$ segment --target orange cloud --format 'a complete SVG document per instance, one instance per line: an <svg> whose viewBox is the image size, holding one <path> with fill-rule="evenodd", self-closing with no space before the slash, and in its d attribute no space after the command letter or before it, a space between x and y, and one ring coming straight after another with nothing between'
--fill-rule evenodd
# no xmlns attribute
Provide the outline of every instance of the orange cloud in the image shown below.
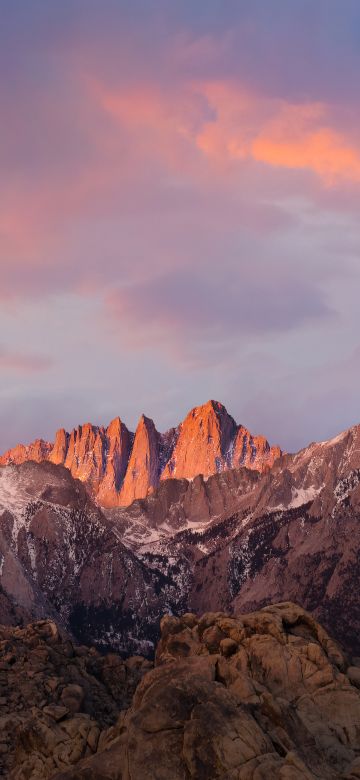
<svg viewBox="0 0 360 780"><path fill-rule="evenodd" d="M308 168L318 174L327 184L333 184L338 177L360 182L360 155L359 151L347 145L343 138L331 129L321 128L319 130L299 140L280 141L264 136L257 137L252 146L252 151L254 159L270 165L296 169Z"/></svg>
<svg viewBox="0 0 360 780"><path fill-rule="evenodd" d="M321 178L326 185L332 185L341 179L360 182L360 150L346 139L346 134L335 129L331 117L331 107L320 103L292 104L252 92L240 85L230 82L219 81L186 84L179 93L162 92L149 84L112 92L96 82L93 88L103 110L115 119L120 125L131 129L142 142L142 149L156 146L165 159L185 163L181 145L185 140L187 144L201 152L204 157L221 163L252 160L274 167L281 167L295 170L308 169Z"/></svg>
<svg viewBox="0 0 360 780"><path fill-rule="evenodd" d="M317 104L306 104L304 105L281 105L272 120L266 124L254 140L251 147L251 153L254 159L270 165L295 169L309 169L318 175L328 184L333 184L339 177L355 181L360 181L360 151L347 141L345 137L330 125L329 109L325 105Z"/></svg>
<svg viewBox="0 0 360 780"><path fill-rule="evenodd" d="M34 176L23 175L2 180L0 188L0 265L3 273L0 297L4 296L7 287L4 270L9 278L21 267L36 268L55 266L61 250L62 266L66 265L71 239L66 228L94 214L105 216L112 210L119 215L131 200L138 210L138 194L149 192L152 180L179 182L179 200L183 183L197 194L222 189L228 191L227 172L235 179L243 163L249 167L260 162L271 169L310 170L326 185L340 185L344 182L360 183L360 147L351 140L346 125L340 130L341 116L329 105L317 103L293 104L265 96L232 81L191 81L162 88L149 82L115 89L81 74L79 78L82 94L76 118L79 137L83 137L85 153L75 166L71 157L61 166L48 167L46 162ZM54 144L50 143L49 150L54 151Z"/></svg>
<svg viewBox="0 0 360 780"><path fill-rule="evenodd" d="M218 83L202 86L203 90L214 112L214 119L205 123L196 138L197 147L208 157L226 161L253 159L273 167L282 167L292 169L307 169L312 171L328 185L334 184L339 178L360 182L360 149L351 143L331 125L331 108L322 103L305 104L289 104L246 92L241 88L227 84Z"/></svg>

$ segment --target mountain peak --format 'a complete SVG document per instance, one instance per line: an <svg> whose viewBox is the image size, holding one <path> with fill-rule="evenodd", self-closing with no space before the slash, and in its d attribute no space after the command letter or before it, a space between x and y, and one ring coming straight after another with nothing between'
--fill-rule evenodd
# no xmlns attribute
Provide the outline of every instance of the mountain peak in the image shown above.
<svg viewBox="0 0 360 780"><path fill-rule="evenodd" d="M144 497L157 486L159 478L159 435L155 427L153 420L142 414L136 429L133 445L118 502L121 505L127 505L137 498Z"/></svg>
<svg viewBox="0 0 360 780"><path fill-rule="evenodd" d="M142 413L139 419L138 425L137 427L138 429L141 425L142 426L148 429L155 429L155 425L153 420L145 415L146 414Z"/></svg>
<svg viewBox="0 0 360 780"><path fill-rule="evenodd" d="M111 420L107 428L107 435L111 437L111 436L115 436L119 434L123 425L124 425L121 420L119 416L116 416L115 418Z"/></svg>
<svg viewBox="0 0 360 780"><path fill-rule="evenodd" d="M211 399L204 404L194 407L187 415L197 416L201 415L206 416L210 414L228 414L228 413L224 405L217 401Z"/></svg>
<svg viewBox="0 0 360 780"><path fill-rule="evenodd" d="M73 476L85 482L99 504L107 507L130 504L135 498L143 498L157 487L160 481L172 477L192 479L200 474L206 477L218 472L243 466L260 471L267 470L281 453L280 449L271 447L264 437L253 437L246 428L238 425L219 401L210 398L205 404L193 407L181 424L162 435L158 432L152 419L143 413L139 419L135 434L131 433L118 416L113 419L106 428L93 425L89 422L78 426L68 433L62 427L57 431L53 445L40 439L27 446L19 445L0 457L0 465L11 463L21 463L27 460L43 461L48 460L55 464L64 464Z"/></svg>
<svg viewBox="0 0 360 780"><path fill-rule="evenodd" d="M191 478L196 474L202 474L207 477L226 468L226 454L229 450L236 433L236 424L223 405L216 401L210 399L208 402L191 410L181 425L176 447L162 475L162 479L171 477L184 478Z"/></svg>

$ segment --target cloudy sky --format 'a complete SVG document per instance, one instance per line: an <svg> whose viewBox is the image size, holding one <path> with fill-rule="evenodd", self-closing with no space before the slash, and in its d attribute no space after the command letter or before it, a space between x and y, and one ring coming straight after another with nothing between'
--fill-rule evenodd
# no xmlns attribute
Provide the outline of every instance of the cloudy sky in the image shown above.
<svg viewBox="0 0 360 780"><path fill-rule="evenodd" d="M153 417L160 431L178 422L191 407L212 398L221 400L237 420L291 451L312 440L326 438L360 420L360 89L360 0L61 0L0 0L0 450L38 436L51 438L55 429L89 421L107 424L117 413L133 428L142 411Z"/></svg>

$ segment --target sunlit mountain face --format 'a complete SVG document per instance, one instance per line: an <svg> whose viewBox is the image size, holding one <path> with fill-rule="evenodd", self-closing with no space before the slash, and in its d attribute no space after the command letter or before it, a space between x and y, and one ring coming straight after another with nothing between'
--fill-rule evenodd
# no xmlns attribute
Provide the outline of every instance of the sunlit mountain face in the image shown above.
<svg viewBox="0 0 360 780"><path fill-rule="evenodd" d="M63 429L57 430L53 444L39 439L28 445L20 444L0 456L0 466L13 464L18 465L30 460L40 463L46 461L67 467L73 476L85 483L89 492L102 507L128 506L136 499L143 498L152 493L162 480L172 478L193 480L199 474L207 478L217 473L241 467L261 472L268 470L282 453L278 446L270 446L264 436L254 436L242 425L237 425L221 403L212 400L201 406L193 408L179 425L162 434L157 431L153 421L142 414L134 435L119 418L115 418L106 429L88 424L80 425L69 434Z"/></svg>

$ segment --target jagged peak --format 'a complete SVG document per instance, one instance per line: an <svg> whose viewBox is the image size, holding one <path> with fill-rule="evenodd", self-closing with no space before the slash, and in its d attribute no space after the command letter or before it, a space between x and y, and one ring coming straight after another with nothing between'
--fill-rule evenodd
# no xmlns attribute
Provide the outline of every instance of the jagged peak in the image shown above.
<svg viewBox="0 0 360 780"><path fill-rule="evenodd" d="M224 414L229 416L225 406L216 400L211 399L204 404L193 407L187 415L186 417L190 417L205 416L212 414Z"/></svg>
<svg viewBox="0 0 360 780"><path fill-rule="evenodd" d="M116 415L116 417L112 419L106 429L106 432L109 437L113 436L120 435L122 431L127 431L129 432L127 427L120 417Z"/></svg>
<svg viewBox="0 0 360 780"><path fill-rule="evenodd" d="M61 436L65 435L69 435L65 428L61 427L58 429L57 430L55 436L55 438Z"/></svg>
<svg viewBox="0 0 360 780"><path fill-rule="evenodd" d="M106 428L87 422L77 426L69 433L63 428L58 429L53 445L39 440L27 446L20 445L0 458L0 464L30 460L48 460L56 464L65 465L74 476L86 482L91 492L102 505L116 505L121 494L123 503L134 496L145 497L149 488L157 487L160 479L179 477L191 479L200 474L210 476L215 473L244 465L261 471L272 466L276 455L275 448L270 448L265 437L255 437L243 426L238 426L221 402L210 398L206 403L194 407L179 425L162 434L157 429L153 420L144 413L140 416L135 433L130 432L119 416L114 417Z"/></svg>
<svg viewBox="0 0 360 780"><path fill-rule="evenodd" d="M155 430L156 432L156 427L154 422L152 418L147 417L144 413L142 413L139 419L138 424L136 430L137 431L142 428L146 428L148 430Z"/></svg>

